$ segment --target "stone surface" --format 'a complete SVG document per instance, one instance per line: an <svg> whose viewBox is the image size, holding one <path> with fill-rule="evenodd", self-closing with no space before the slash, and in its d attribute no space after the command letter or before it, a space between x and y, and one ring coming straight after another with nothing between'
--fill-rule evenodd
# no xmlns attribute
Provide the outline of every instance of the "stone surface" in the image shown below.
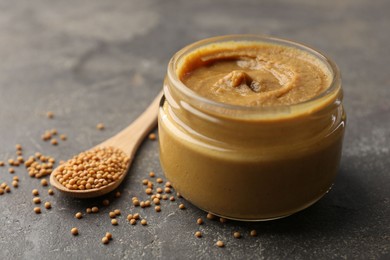
<svg viewBox="0 0 390 260"><path fill-rule="evenodd" d="M38 180L29 178L23 166L17 168L15 175L20 177L20 187L0 197L0 259L92 259L149 258L172 259L200 258L207 259L342 259L386 259L390 258L390 105L390 77L388 72L390 37L389 1L347 0L311 1L307 0L291 1L213 1L209 0L191 1L78 1L0 1L0 160L14 156L15 143L22 143L26 157L37 151L63 159L90 147L116 133L136 118L159 91L169 59L175 51L196 40L215 35L238 33L269 34L306 43L324 51L336 60L342 71L348 122L340 173L331 192L315 205L302 212L281 220L262 223L219 222L206 220L203 226L196 225L196 219L206 214L182 199L173 202L164 202L160 214L151 209L133 209L130 198L135 195L145 198L141 181L152 170L163 177L158 160L158 143L147 140L142 146L126 181L120 188L123 197L112 200L110 206L102 207L99 214L86 215L80 221L73 217L75 213L95 204L100 205L102 199L83 201L64 197L57 193L53 196L47 196L47 188L41 187ZM69 139L55 147L40 140L41 133L53 127L68 135ZM42 194L41 199L52 203L52 210L42 209L42 215L34 214L31 191L37 187ZM130 226L125 219L128 212L140 212L148 221L148 226ZM122 209L118 227L111 225L108 212L116 208ZM5 167L0 167L0 182L11 182L12 176ZM100 240L108 230L114 237L109 245L103 245ZM106 131L97 131L95 127L98 122L106 124ZM73 237L70 232L71 227L79 227L79 236ZM45 113L50 110L56 114L53 120L46 119ZM244 235L241 239L235 239L232 234L237 229ZM255 238L248 236L250 229L256 229L259 235ZM225 241L225 248L219 248L214 245L217 240ZM203 238L195 238L194 233L199 230L203 232ZM186 203L187 210L178 210L180 202Z"/></svg>

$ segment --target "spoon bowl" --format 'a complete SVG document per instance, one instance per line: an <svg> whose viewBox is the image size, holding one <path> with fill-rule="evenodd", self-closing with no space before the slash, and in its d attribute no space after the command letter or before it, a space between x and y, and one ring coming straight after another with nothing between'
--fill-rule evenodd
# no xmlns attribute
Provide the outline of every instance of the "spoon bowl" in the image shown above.
<svg viewBox="0 0 390 260"><path fill-rule="evenodd" d="M132 163L134 156L140 145L148 133L156 126L159 103L163 94L162 90L144 112L131 124L116 135L96 146L93 148L102 147L113 147L119 149L127 154L130 159L126 170L122 173L118 179L106 185L99 188L80 190L69 189L60 183L55 176L58 170L58 167L53 171L50 177L50 181L51 185L64 194L76 198L88 198L99 197L112 191L120 185L126 176Z"/></svg>

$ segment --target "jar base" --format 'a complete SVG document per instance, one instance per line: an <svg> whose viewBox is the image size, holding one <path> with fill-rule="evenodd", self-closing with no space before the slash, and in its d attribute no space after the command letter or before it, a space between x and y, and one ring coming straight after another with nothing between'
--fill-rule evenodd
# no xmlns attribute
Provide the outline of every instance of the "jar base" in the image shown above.
<svg viewBox="0 0 390 260"><path fill-rule="evenodd" d="M202 210L208 213L210 213L218 217L219 217L231 220L245 222L262 222L276 220L288 217L299 212L304 210L308 208L317 202L330 191L333 186L333 184L332 184L327 191L322 194L317 198L309 203L296 210L291 212L291 213L279 216L268 218L251 219L241 218L226 216L222 214L214 213L215 212L205 210L200 207L199 207L194 204L193 205Z"/></svg>

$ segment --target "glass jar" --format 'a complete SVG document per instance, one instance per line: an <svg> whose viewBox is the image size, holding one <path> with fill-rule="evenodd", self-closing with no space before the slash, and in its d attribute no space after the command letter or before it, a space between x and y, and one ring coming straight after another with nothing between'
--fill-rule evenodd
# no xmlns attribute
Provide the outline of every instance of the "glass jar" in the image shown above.
<svg viewBox="0 0 390 260"><path fill-rule="evenodd" d="M333 61L313 49L300 44L285 40L253 35L233 35L212 38L200 41L187 46L175 54L169 62L167 75L164 82L164 95L159 112L160 161L166 177L183 197L196 206L206 211L225 218L250 221L268 220L284 217L304 209L316 202L331 188L339 167L346 117L342 104L342 90L339 70ZM198 49L211 44L216 45L231 41L236 42L246 41L268 43L297 48L311 54L328 68L332 77L331 85L326 91L305 102L286 106L246 107L217 102L201 96L184 85L179 79L177 72L187 55Z"/></svg>

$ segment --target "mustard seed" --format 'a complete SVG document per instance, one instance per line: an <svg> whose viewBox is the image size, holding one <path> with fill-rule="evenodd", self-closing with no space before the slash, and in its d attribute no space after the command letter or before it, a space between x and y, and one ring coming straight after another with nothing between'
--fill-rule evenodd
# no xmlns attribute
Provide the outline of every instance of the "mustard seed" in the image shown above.
<svg viewBox="0 0 390 260"><path fill-rule="evenodd" d="M41 181L41 185L44 186L48 186L48 183L46 179L42 179Z"/></svg>
<svg viewBox="0 0 390 260"><path fill-rule="evenodd" d="M111 202L107 199L106 199L102 201L103 206L108 206L110 203Z"/></svg>
<svg viewBox="0 0 390 260"><path fill-rule="evenodd" d="M86 210L87 214L88 214L92 213L92 209L91 208L87 208Z"/></svg>
<svg viewBox="0 0 390 260"><path fill-rule="evenodd" d="M153 199L153 203L156 205L159 205L160 204L160 200L158 198L154 198L156 199Z"/></svg>
<svg viewBox="0 0 390 260"><path fill-rule="evenodd" d="M133 215L132 214L128 214L127 219L129 222L132 218L133 220Z"/></svg>
<svg viewBox="0 0 390 260"><path fill-rule="evenodd" d="M145 206L148 207L152 206L151 205L151 202L148 200L145 201Z"/></svg>
<svg viewBox="0 0 390 260"><path fill-rule="evenodd" d="M114 212L117 216L121 215L121 211L119 209L115 209Z"/></svg>
<svg viewBox="0 0 390 260"><path fill-rule="evenodd" d="M164 194L162 197L163 200L168 200L168 195Z"/></svg>
<svg viewBox="0 0 390 260"><path fill-rule="evenodd" d="M145 190L146 194L151 195L153 192L151 188L148 188Z"/></svg>
<svg viewBox="0 0 390 260"><path fill-rule="evenodd" d="M110 240L112 240L112 234L110 232L106 232L106 233L105 237L109 239Z"/></svg>
<svg viewBox="0 0 390 260"><path fill-rule="evenodd" d="M215 216L213 214L209 213L207 215L207 219L211 220L215 219Z"/></svg>
<svg viewBox="0 0 390 260"><path fill-rule="evenodd" d="M18 181L13 181L12 184L13 187L16 188L18 187Z"/></svg>
<svg viewBox="0 0 390 260"><path fill-rule="evenodd" d="M146 206L144 201L141 201L140 203L140 207L143 208L147 207Z"/></svg>
<svg viewBox="0 0 390 260"><path fill-rule="evenodd" d="M250 232L250 236L255 237L257 236L257 231L255 230L251 230Z"/></svg>
<svg viewBox="0 0 390 260"><path fill-rule="evenodd" d="M8 172L12 174L15 173L15 169L11 167L11 169L10 167L8 171L10 171Z"/></svg>
<svg viewBox="0 0 390 260"><path fill-rule="evenodd" d="M95 213L99 212L99 208L95 206L96 207L92 207L91 211L93 212L91 213Z"/></svg>
<svg viewBox="0 0 390 260"><path fill-rule="evenodd" d="M67 136L65 134L61 134L60 137L61 140L66 141L67 140Z"/></svg>
<svg viewBox="0 0 390 260"><path fill-rule="evenodd" d="M169 181L165 183L165 187L171 188L172 186L170 182Z"/></svg>
<svg viewBox="0 0 390 260"><path fill-rule="evenodd" d="M9 193L11 192L11 188L8 186L6 186L5 189L6 192Z"/></svg>
<svg viewBox="0 0 390 260"><path fill-rule="evenodd" d="M79 234L77 233L79 233L77 227L76 229L75 227L71 229L71 234L75 236Z"/></svg>
<svg viewBox="0 0 390 260"><path fill-rule="evenodd" d="M20 150L19 150L15 152L17 153L16 154L19 156L20 156L24 153Z"/></svg>
<svg viewBox="0 0 390 260"><path fill-rule="evenodd" d="M181 209L185 209L185 205L184 204L180 204L179 207Z"/></svg>
<svg viewBox="0 0 390 260"><path fill-rule="evenodd" d="M204 224L203 223L203 222L202 218L198 218L197 220L197 224L200 225Z"/></svg>
<svg viewBox="0 0 390 260"><path fill-rule="evenodd" d="M171 201L175 201L175 200L174 196L172 196L168 199Z"/></svg>
<svg viewBox="0 0 390 260"><path fill-rule="evenodd" d="M171 189L168 187L167 187L164 189L165 193L171 193Z"/></svg>
<svg viewBox="0 0 390 260"><path fill-rule="evenodd" d="M53 145L58 145L58 141L55 139L51 139L50 143Z"/></svg>
<svg viewBox="0 0 390 260"><path fill-rule="evenodd" d="M6 166L5 165L4 161L0 161L0 167Z"/></svg>
<svg viewBox="0 0 390 260"><path fill-rule="evenodd" d="M41 203L41 199L38 197L34 197L33 199L33 203L36 204L40 204Z"/></svg>
<svg viewBox="0 0 390 260"><path fill-rule="evenodd" d="M118 190L115 194L115 198L119 198L121 195L121 194Z"/></svg>
<svg viewBox="0 0 390 260"><path fill-rule="evenodd" d="M37 189L33 189L32 192L32 193L34 196L38 196L39 195L39 191Z"/></svg>
<svg viewBox="0 0 390 260"><path fill-rule="evenodd" d="M163 183L163 180L161 178L157 178L156 181L159 183Z"/></svg>
<svg viewBox="0 0 390 260"><path fill-rule="evenodd" d="M177 196L178 198L182 198L181 194L178 192L177 191Z"/></svg>
<svg viewBox="0 0 390 260"><path fill-rule="evenodd" d="M162 199L162 195L158 193L158 194L155 195L155 198Z"/></svg>
<svg viewBox="0 0 390 260"><path fill-rule="evenodd" d="M154 140L156 140L156 134L152 133L150 134L149 135L149 139L153 141Z"/></svg>
<svg viewBox="0 0 390 260"><path fill-rule="evenodd" d="M23 162L24 164L24 158L22 156L18 156L17 159L18 162L22 164Z"/></svg>
<svg viewBox="0 0 390 260"><path fill-rule="evenodd" d="M99 130L103 130L105 127L103 123L98 123L96 126L97 129Z"/></svg>
<svg viewBox="0 0 390 260"><path fill-rule="evenodd" d="M134 218L130 220L130 224L133 225L135 225L137 221L136 222L136 218L135 220Z"/></svg>
<svg viewBox="0 0 390 260"><path fill-rule="evenodd" d="M226 223L227 221L227 219L225 218L220 217L222 218L219 219L221 223Z"/></svg>
<svg viewBox="0 0 390 260"><path fill-rule="evenodd" d="M158 193L162 193L163 191L163 189L159 187L159 188L156 189L157 194Z"/></svg>
<svg viewBox="0 0 390 260"><path fill-rule="evenodd" d="M77 219L81 219L82 217L82 213L81 212L77 212L75 215L75 216Z"/></svg>
<svg viewBox="0 0 390 260"><path fill-rule="evenodd" d="M138 220L140 217L139 213L135 213L133 216L134 219Z"/></svg>
<svg viewBox="0 0 390 260"><path fill-rule="evenodd" d="M109 212L109 217L111 218L115 218L116 216L115 212Z"/></svg>
<svg viewBox="0 0 390 260"><path fill-rule="evenodd" d="M112 219L111 222L112 225L118 225L118 223L117 219Z"/></svg>
<svg viewBox="0 0 390 260"><path fill-rule="evenodd" d="M156 212L160 212L161 211L161 207L159 206L155 206L155 210Z"/></svg>
<svg viewBox="0 0 390 260"><path fill-rule="evenodd" d="M155 177L155 174L152 170L149 174L150 177Z"/></svg>
<svg viewBox="0 0 390 260"><path fill-rule="evenodd" d="M20 144L16 144L15 148L17 149L15 150L22 150L22 146Z"/></svg>
<svg viewBox="0 0 390 260"><path fill-rule="evenodd" d="M147 225L147 222L144 218L143 220L142 218L141 223L143 226Z"/></svg>
<svg viewBox="0 0 390 260"><path fill-rule="evenodd" d="M40 214L41 213L41 209L39 207L35 207L34 210L34 211L36 214Z"/></svg>
<svg viewBox="0 0 390 260"><path fill-rule="evenodd" d="M14 176L13 179L13 181L17 181L18 182L19 181L19 177L18 176Z"/></svg>
<svg viewBox="0 0 390 260"><path fill-rule="evenodd" d="M152 189L153 187L153 183L149 181L148 182L147 187Z"/></svg>
<svg viewBox="0 0 390 260"><path fill-rule="evenodd" d="M49 195L53 195L54 193L55 192L51 189L49 189L48 192Z"/></svg>
<svg viewBox="0 0 390 260"><path fill-rule="evenodd" d="M3 195L4 193L4 191L1 187L0 189L0 195Z"/></svg>
<svg viewBox="0 0 390 260"><path fill-rule="evenodd" d="M54 117L54 113L52 111L48 111L47 114L46 114L49 119L55 118Z"/></svg>
<svg viewBox="0 0 390 260"><path fill-rule="evenodd" d="M103 244L108 244L109 242L109 237L108 239L105 235L105 237L103 237L101 241L102 241Z"/></svg>
<svg viewBox="0 0 390 260"><path fill-rule="evenodd" d="M44 205L46 209L51 209L51 203L49 202L45 202L45 204Z"/></svg>
<svg viewBox="0 0 390 260"><path fill-rule="evenodd" d="M7 183L3 182L0 186L0 187L4 189L7 185Z"/></svg>
<svg viewBox="0 0 390 260"><path fill-rule="evenodd" d="M201 238L202 237L202 233L200 231L196 231L198 232L195 232L195 236L198 238Z"/></svg>
<svg viewBox="0 0 390 260"><path fill-rule="evenodd" d="M241 238L241 236L240 232L237 231L233 233L233 236L236 238Z"/></svg>
<svg viewBox="0 0 390 260"><path fill-rule="evenodd" d="M140 206L140 201L138 200L133 200L133 205L137 207L138 206Z"/></svg>
<svg viewBox="0 0 390 260"><path fill-rule="evenodd" d="M216 242L216 245L219 247L224 247L224 242L219 240L219 241Z"/></svg>
<svg viewBox="0 0 390 260"><path fill-rule="evenodd" d="M149 184L148 183L148 181L149 180L146 179L142 180L142 184L145 185Z"/></svg>

